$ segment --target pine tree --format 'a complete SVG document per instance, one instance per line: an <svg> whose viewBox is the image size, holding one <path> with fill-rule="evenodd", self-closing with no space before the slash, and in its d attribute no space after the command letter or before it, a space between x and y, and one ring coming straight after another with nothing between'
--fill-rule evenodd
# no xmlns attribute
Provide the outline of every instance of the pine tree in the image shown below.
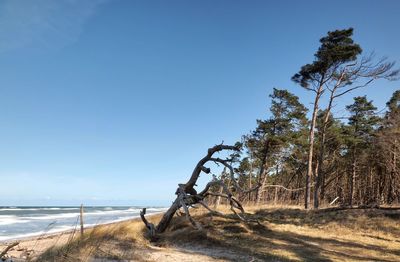
<svg viewBox="0 0 400 262"><path fill-rule="evenodd" d="M377 62L373 62L373 56L358 58L362 51L361 47L352 40L353 28L342 30L330 31L326 37L320 38L321 45L315 55L315 61L311 64L304 65L299 72L292 77L293 81L299 84L304 88L315 93L313 112L309 132L309 140L308 161L306 181L305 208L309 207L311 199L310 191L311 187L311 179L313 172L314 146L315 140L315 128L320 99L324 93L329 92L329 102L325 112L325 116L321 126L320 139L320 148L315 170L314 175L315 180L314 195L314 208L318 208L319 204L319 190L321 185L321 181L324 180L323 166L323 162L325 151L325 134L334 100L352 91L366 86L378 79L382 78L390 80L397 79L400 70L391 70L394 66L394 62L386 62L385 57Z"/></svg>
<svg viewBox="0 0 400 262"><path fill-rule="evenodd" d="M348 135L349 155L351 159L351 169L349 181L349 205L353 206L354 202L356 181L359 166L358 166L362 154L371 147L373 136L380 119L377 117L375 112L376 108L372 103L373 102L367 100L366 96L354 97L354 104L345 107L350 112L349 123Z"/></svg>
<svg viewBox="0 0 400 262"><path fill-rule="evenodd" d="M383 201L390 205L396 198L400 201L400 158L399 160L400 151L400 90L396 90L393 94L391 98L387 103L388 110L385 115L382 126L377 137L377 148L378 154L377 158L380 160L377 164L381 171L381 176L377 178L381 185L380 189L377 193L379 196L379 202ZM384 198L383 194L387 194Z"/></svg>
<svg viewBox="0 0 400 262"><path fill-rule="evenodd" d="M320 99L326 88L325 84L337 75L337 69L346 64L355 60L362 51L361 47L357 44L355 44L351 38L354 29L350 28L351 29L339 30L328 32L327 36L320 39L321 45L315 55L315 60L313 63L304 65L299 72L292 77L293 81L300 84L304 88L315 93L314 105L313 110L309 134L309 140L308 161L306 179L305 204L306 209L310 206L311 198L310 192L311 186L311 179L313 171L314 135Z"/></svg>
<svg viewBox="0 0 400 262"><path fill-rule="evenodd" d="M285 90L279 90L274 88L272 96L270 95L272 101L270 109L272 116L266 120L257 120L257 128L252 134L246 137L246 143L248 150L253 157L253 160L258 169L257 181L260 185L256 198L258 204L261 200L262 194L268 177L268 173L272 167L276 167L276 163L280 161L285 154L289 154L287 150L290 143L294 141L299 135L307 122L306 117L307 109L299 102L298 97Z"/></svg>

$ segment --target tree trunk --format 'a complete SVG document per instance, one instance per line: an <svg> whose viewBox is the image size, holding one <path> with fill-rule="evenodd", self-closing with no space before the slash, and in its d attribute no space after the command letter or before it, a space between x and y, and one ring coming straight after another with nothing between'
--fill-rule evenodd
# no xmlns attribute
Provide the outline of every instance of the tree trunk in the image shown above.
<svg viewBox="0 0 400 262"><path fill-rule="evenodd" d="M265 186L266 181L267 179L267 175L265 171L262 173L264 173L262 177L262 182L261 180L260 186L257 191L256 201L256 205L259 205L261 201L262 197L263 199L263 194Z"/></svg>
<svg viewBox="0 0 400 262"><path fill-rule="evenodd" d="M213 196L218 195L217 193L209 192L210 188L216 185L223 187L224 194L218 194L222 197L227 198L232 210L242 221L249 222L242 215L245 213L240 201L234 198L232 193L227 185L225 185L223 180L214 179L208 183L202 191L198 193L194 188L201 172L208 174L211 172L211 169L204 166L207 162L212 162L221 164L229 170L230 178L230 183L232 183L236 190L247 193L249 191L244 191L237 183L234 176L235 168L231 165L234 161L232 155L224 159L217 157L213 157L214 153L225 151L231 151L240 152L240 148L237 146L231 146L220 144L208 149L207 155L200 160L193 171L191 176L186 184L178 184L178 187L175 193L177 196L175 200L170 207L164 214L157 226L155 226L147 220L145 216L146 212L146 207L140 212L140 216L143 222L149 231L151 240L155 240L157 235L164 232L169 225L175 213L182 207L186 215L186 217L194 227L201 229L201 225L195 221L190 215L189 208L196 204L200 204L209 210L213 214L218 213L218 212L210 209L204 201L207 196ZM239 215L235 210L236 208L240 213ZM249 189L250 190L254 190L257 188Z"/></svg>
<svg viewBox="0 0 400 262"><path fill-rule="evenodd" d="M320 144L321 146L318 159L318 166L316 174L315 173L316 183L314 189L314 208L318 210L319 204L319 188L324 185L325 176L323 168L323 163L325 151L325 147L326 137L327 126L334 99L336 98L335 94L341 83L345 75L345 71L343 71L335 85L331 91L328 106L326 110L324 119L321 131L321 140Z"/></svg>
<svg viewBox="0 0 400 262"><path fill-rule="evenodd" d="M221 199L221 195L223 192L223 187L220 187L219 194L216 198L214 206L215 209L217 209L220 204Z"/></svg>
<svg viewBox="0 0 400 262"><path fill-rule="evenodd" d="M355 154L356 156L355 150L355 148L353 152L352 163L352 167L350 183L350 193L349 195L350 199L349 203L350 207L353 207L354 201L355 190L354 190L356 182L356 159Z"/></svg>
<svg viewBox="0 0 400 262"><path fill-rule="evenodd" d="M173 217L176 212L180 207L180 203L179 203L178 199L176 199L164 215L158 224L156 228L156 230L159 234L160 233L164 232L169 225Z"/></svg>
<svg viewBox="0 0 400 262"><path fill-rule="evenodd" d="M321 188L324 180L325 180L325 176L323 168L323 164L325 151L326 133L328 123L334 97L333 96L334 93L332 91L330 98L330 99L325 115L321 131L320 148L320 150L318 160L318 166L317 171L315 175L316 183L314 189L314 208L318 210L319 204L319 192L320 186Z"/></svg>
<svg viewBox="0 0 400 262"><path fill-rule="evenodd" d="M310 193L311 187L311 179L313 171L313 159L314 139L315 129L317 117L318 108L319 100L322 94L323 85L320 85L319 87L315 98L313 111L309 135L309 146L308 159L307 168L306 179L305 200L305 209L308 209L310 205L311 201L311 197Z"/></svg>
<svg viewBox="0 0 400 262"><path fill-rule="evenodd" d="M269 149L270 142L267 139L266 145L264 151L264 157L262 162L261 165L258 176L258 182L259 186L257 190L256 197L256 205L258 205L259 204L262 197L262 193L265 185L266 179L267 173L266 175L267 165L267 160Z"/></svg>
<svg viewBox="0 0 400 262"><path fill-rule="evenodd" d="M253 162L251 158L250 159L250 164L249 179L249 189L253 188L252 187L252 182L253 166ZM251 195L252 194L251 190L248 194L248 198L249 204L252 200Z"/></svg>

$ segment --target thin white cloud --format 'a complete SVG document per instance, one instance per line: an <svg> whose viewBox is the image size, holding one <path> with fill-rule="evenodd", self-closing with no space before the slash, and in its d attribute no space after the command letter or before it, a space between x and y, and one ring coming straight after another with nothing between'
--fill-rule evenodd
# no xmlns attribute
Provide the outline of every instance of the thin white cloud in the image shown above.
<svg viewBox="0 0 400 262"><path fill-rule="evenodd" d="M69 0L4 0L0 4L0 52L10 51L9 50L27 47L40 48L59 48L68 45L77 41L85 23L89 18L95 14L96 10L106 0L93 0L87 1Z"/></svg>

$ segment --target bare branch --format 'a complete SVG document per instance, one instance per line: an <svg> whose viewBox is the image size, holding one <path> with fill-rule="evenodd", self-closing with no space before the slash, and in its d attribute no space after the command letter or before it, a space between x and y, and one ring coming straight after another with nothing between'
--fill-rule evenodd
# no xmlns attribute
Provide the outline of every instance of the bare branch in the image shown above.
<svg viewBox="0 0 400 262"><path fill-rule="evenodd" d="M333 98L336 98L341 96L347 93L355 90L366 86L371 83L371 82L375 80L376 79L371 79L365 83L361 85L360 85L350 88L343 92L333 96Z"/></svg>
<svg viewBox="0 0 400 262"><path fill-rule="evenodd" d="M204 164L209 161L210 158L217 152L224 151L222 150L240 151L239 147L220 144L208 149L208 151L207 155L200 160L193 171L191 176L187 183L185 185L185 189L184 187L185 192L189 193L193 192L193 187L194 187L199 176L202 171L204 170L208 171L209 169L204 169Z"/></svg>
<svg viewBox="0 0 400 262"><path fill-rule="evenodd" d="M234 176L235 173L233 168L231 164L229 163L230 161L218 158L210 158L209 161L212 161L216 163L219 163L225 166L229 171L230 176L234 186L239 192L243 193L247 193L252 192L258 189L258 188L262 185L258 183L256 186L247 190L242 189L238 184L235 177Z"/></svg>
<svg viewBox="0 0 400 262"><path fill-rule="evenodd" d="M8 252L9 251L14 247L18 245L19 243L20 242L17 242L13 243L7 246L0 254L0 259L2 259Z"/></svg>
<svg viewBox="0 0 400 262"><path fill-rule="evenodd" d="M145 225L149 231L149 234L151 238L154 238L156 234L156 232L154 224L153 224L149 222L148 221L145 217L146 212L146 208L143 208L141 212L140 210L140 216Z"/></svg>
<svg viewBox="0 0 400 262"><path fill-rule="evenodd" d="M188 221L194 226L199 229L201 229L201 225L194 220L190 214L189 207L195 207L195 204L199 204L199 203L211 212L212 210L202 201L207 196L212 194L209 191L212 185L218 185L222 187L225 194L223 197L226 197L230 203L231 209L242 221L243 219L244 209L240 202L236 199L235 199L227 186L222 180L218 180L214 177L212 181L208 183L204 189L199 194L194 188L201 172L209 174L212 170L204 165L208 162L211 161L215 163L220 163L230 170L231 177L234 184L240 188L234 178L234 169L232 166L235 156L233 155L225 159L219 158L214 158L213 155L224 150L239 152L241 150L236 146L231 146L220 144L208 149L207 155L200 160L193 171L191 176L187 183L183 184L179 184L175 193L177 196L175 200L170 207L164 214L162 218L156 227L151 223L149 223L145 217L146 209L143 209L140 215L144 223L150 232L150 237L155 238L156 234L163 233L167 228L176 212L178 212L180 208L182 208ZM236 210L240 211L240 216Z"/></svg>

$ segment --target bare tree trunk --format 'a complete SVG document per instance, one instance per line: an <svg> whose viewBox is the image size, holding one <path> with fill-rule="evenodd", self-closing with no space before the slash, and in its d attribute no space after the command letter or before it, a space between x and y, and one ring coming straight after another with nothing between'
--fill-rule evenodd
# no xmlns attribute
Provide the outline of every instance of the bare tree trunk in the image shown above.
<svg viewBox="0 0 400 262"><path fill-rule="evenodd" d="M326 184L326 178L325 173L322 177L321 175L320 190L320 199L321 201L325 199L325 194L326 186L325 182Z"/></svg>
<svg viewBox="0 0 400 262"><path fill-rule="evenodd" d="M207 196L220 196L228 199L232 212L236 214L238 218L244 221L250 222L243 217L244 211L243 207L239 201L234 198L228 187L224 184L223 180L214 179L208 183L202 191L198 193L194 188L201 172L208 174L211 172L211 169L204 166L207 162L211 162L224 165L223 166L230 171L230 183L232 183L236 190L247 194L250 191L256 190L258 187L244 191L237 183L234 176L235 172L233 167L234 159L232 155L229 157L224 159L217 157L213 157L214 154L225 150L240 152L240 148L237 146L231 146L220 144L208 149L207 155L200 160L193 171L191 176L187 183L183 184L178 184L178 187L175 193L177 196L175 200L170 207L164 214L157 226L155 226L145 218L146 211L145 207L140 213L141 218L149 231L151 239L156 239L156 235L164 232L169 225L175 213L181 208L185 211L186 217L194 227L201 229L201 225L196 222L190 215L189 208L190 207L196 204L200 204L214 214L219 212L210 209L204 201ZM208 192L211 187L217 185L222 187L224 194ZM239 214L236 210L237 210L241 213Z"/></svg>
<svg viewBox="0 0 400 262"><path fill-rule="evenodd" d="M396 149L397 139L394 139L394 143L392 147L393 153L392 152L391 163L390 180L389 187L388 198L387 200L388 204L391 204L395 198L396 194L395 186L396 176L396 167L397 163L396 154Z"/></svg>
<svg viewBox="0 0 400 262"><path fill-rule="evenodd" d="M249 189L252 188L252 182L253 166L253 162L251 158L250 159L250 164L249 179ZM252 192L249 192L248 195L248 201L251 202L252 200L251 196Z"/></svg>
<svg viewBox="0 0 400 262"><path fill-rule="evenodd" d="M353 207L354 201L355 190L354 190L356 182L356 165L355 148L353 152L353 153L351 177L350 182L350 193L349 195L350 199L349 203L350 207Z"/></svg>
<svg viewBox="0 0 400 262"><path fill-rule="evenodd" d="M319 100L322 94L323 89L323 85L320 85L317 92L314 103L314 107L313 110L311 124L309 134L309 146L308 159L307 168L306 179L305 200L305 209L308 209L310 205L311 201L311 196L310 192L311 188L311 179L313 172L313 160L314 140L315 128L316 124Z"/></svg>
<svg viewBox="0 0 400 262"><path fill-rule="evenodd" d="M161 233L164 232L169 225L173 217L176 212L180 207L180 203L179 203L178 199L176 199L165 214L164 214L162 218L158 224L156 228L156 231Z"/></svg>
<svg viewBox="0 0 400 262"><path fill-rule="evenodd" d="M215 204L214 207L216 210L220 204L221 198L221 196L223 192L223 187L221 187L218 195L216 198Z"/></svg>
<svg viewBox="0 0 400 262"><path fill-rule="evenodd" d="M328 122L334 99L336 98L335 94L337 90L341 84L344 76L345 76L345 71L343 71L340 76L332 90L331 89L330 96L328 106L326 110L321 130L320 149L318 160L318 166L317 171L315 175L316 183L314 189L314 208L318 210L319 204L319 190L323 185L323 181L325 180L325 176L323 168L323 163L325 151L326 134Z"/></svg>
<svg viewBox="0 0 400 262"><path fill-rule="evenodd" d="M263 194L265 186L265 185L267 178L267 174L264 172L260 186L257 191L256 201L256 205L259 205L261 201L262 197L263 199Z"/></svg>
<svg viewBox="0 0 400 262"><path fill-rule="evenodd" d="M263 192L267 176L266 172L267 168L266 166L267 164L267 157L269 149L269 141L267 141L266 146L264 150L264 157L259 171L258 178L257 177L259 186L257 190L256 197L256 205L259 205L260 201L262 197Z"/></svg>
<svg viewBox="0 0 400 262"><path fill-rule="evenodd" d="M324 118L322 127L321 131L320 148L318 160L317 165L318 165L316 175L315 173L315 177L316 183L314 189L314 209L318 209L319 205L319 190L323 185L324 178L325 174L324 175L323 165L325 150L326 135L327 125L329 120L330 112L332 106L333 100L333 93L332 91L330 98L329 104Z"/></svg>

